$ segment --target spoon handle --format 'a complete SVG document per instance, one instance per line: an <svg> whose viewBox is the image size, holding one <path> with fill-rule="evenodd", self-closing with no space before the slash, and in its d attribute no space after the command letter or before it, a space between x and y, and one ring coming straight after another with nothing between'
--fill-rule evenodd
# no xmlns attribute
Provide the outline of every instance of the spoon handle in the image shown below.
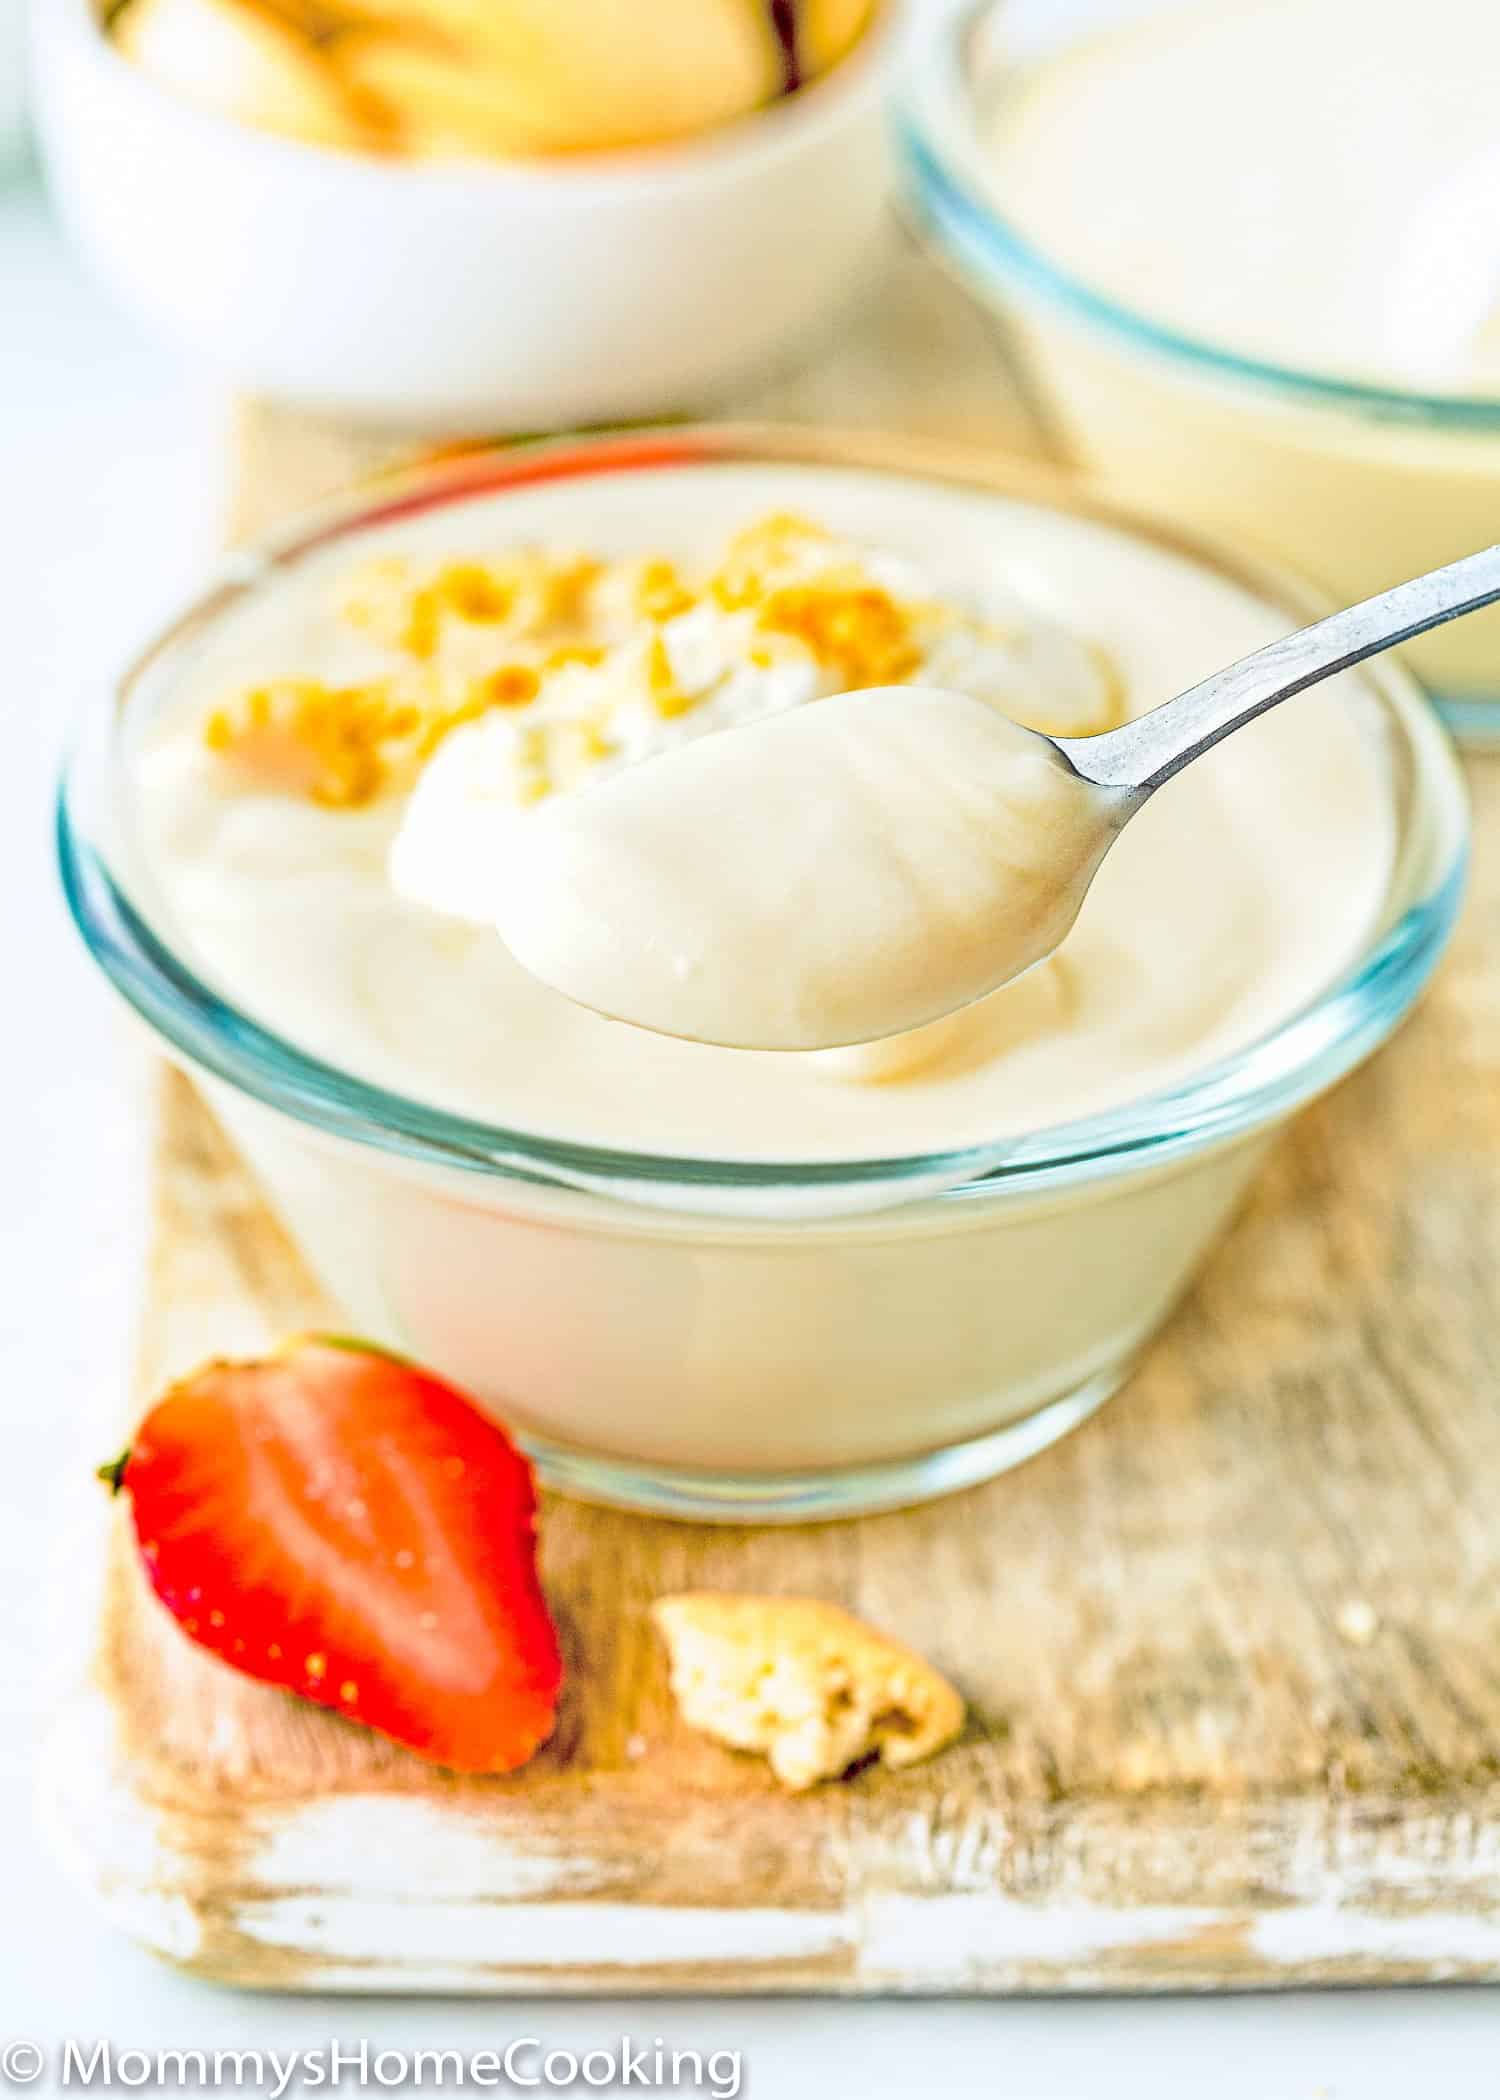
<svg viewBox="0 0 1500 2100"><path fill-rule="evenodd" d="M1054 741L1080 775L1098 784L1144 797L1231 732L1283 700L1328 677L1445 622L1500 600L1500 546L1493 546L1386 591L1273 642L1118 729L1085 738L1058 738Z"/></svg>

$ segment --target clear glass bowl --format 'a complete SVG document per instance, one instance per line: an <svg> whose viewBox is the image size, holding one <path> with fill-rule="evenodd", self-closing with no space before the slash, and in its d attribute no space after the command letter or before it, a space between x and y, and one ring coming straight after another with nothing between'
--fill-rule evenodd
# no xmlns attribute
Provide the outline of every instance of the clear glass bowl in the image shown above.
<svg viewBox="0 0 1500 2100"><path fill-rule="evenodd" d="M1347 603L1493 542L1500 485L1500 399L1428 395L1270 363L1182 333L1100 292L1020 232L1007 216L1003 177L987 159L986 142L1001 137L1019 85L1099 29L1079 29L1077 10L1014 7L986 1L949 18L922 50L898 115L902 184L909 210L925 239L1004 327L1006 350L1058 449L1128 497L1239 544L1268 548ZM1410 646L1406 653L1459 736L1482 744L1500 740L1500 610L1455 624ZM1109 10L1109 26L1162 12L1161 0L1124 0ZM1175 0L1185 25L1217 0Z"/></svg>
<svg viewBox="0 0 1500 2100"><path fill-rule="evenodd" d="M392 481L239 555L89 714L64 779L57 822L62 878L78 930L109 982L203 1090L354 1329L444 1371L517 1428L550 1485L591 1498L699 1519L787 1521L889 1508L971 1483L1039 1451L1104 1401L1180 1295L1282 1123L1387 1037L1421 990L1445 945L1463 882L1466 802L1450 745L1409 677L1386 661L1356 674L1392 796L1400 843L1388 896L1368 948L1308 1007L1185 1085L1083 1121L960 1151L817 1165L676 1158L574 1145L453 1115L317 1060L228 1001L175 952L130 848L130 754L141 725L172 697L196 643L249 595L270 591L310 553L366 526L563 476L640 475L733 461L848 467L930 483L977 483L1011 502L1082 515L1200 562L1298 620L1317 609L1284 584L1095 501L1057 477L918 444L808 432L718 429L532 446L459 458ZM1086 1299L1062 1279L1090 1278Z"/></svg>

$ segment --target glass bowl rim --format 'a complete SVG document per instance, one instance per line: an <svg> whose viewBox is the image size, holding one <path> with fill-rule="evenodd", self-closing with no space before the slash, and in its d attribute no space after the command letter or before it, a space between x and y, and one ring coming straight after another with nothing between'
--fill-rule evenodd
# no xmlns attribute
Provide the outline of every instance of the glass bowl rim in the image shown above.
<svg viewBox="0 0 1500 2100"><path fill-rule="evenodd" d="M1074 274L1014 227L975 168L981 142L974 121L970 66L972 48L1003 0L969 0L915 52L909 84L893 106L897 150L908 180L908 200L920 223L962 274L1033 292L1076 319L1135 348L1195 369L1201 374L1371 421L1461 432L1500 431L1500 395L1435 393L1341 377L1332 372L1249 355L1217 340L1167 325Z"/></svg>
<svg viewBox="0 0 1500 2100"><path fill-rule="evenodd" d="M56 805L56 849L65 902L87 950L116 991L179 1060L303 1126L400 1160L509 1180L662 1204L671 1189L700 1210L709 1191L827 1193L833 1209L926 1196L953 1200L1062 1187L1180 1158L1282 1118L1344 1075L1392 1032L1432 974L1457 914L1467 861L1467 800L1452 746L1411 675L1386 658L1355 672L1412 747L1416 815L1447 807L1452 850L1397 915L1319 994L1271 1031L1170 1089L1044 1131L935 1152L841 1161L718 1160L582 1144L465 1117L344 1072L259 1023L197 976L130 900L79 805L84 771L114 761L113 730L136 683L242 597L336 539L419 511L556 478L729 463L814 465L926 478L1090 518L1204 565L1303 620L1328 607L1282 571L1222 550L1076 479L1009 455L874 432L724 423L468 448L381 475L232 551L82 715L63 768Z"/></svg>

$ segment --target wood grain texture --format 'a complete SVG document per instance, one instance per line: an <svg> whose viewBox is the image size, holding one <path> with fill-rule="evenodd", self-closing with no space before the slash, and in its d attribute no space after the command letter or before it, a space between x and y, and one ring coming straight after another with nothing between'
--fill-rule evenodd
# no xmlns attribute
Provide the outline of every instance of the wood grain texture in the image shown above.
<svg viewBox="0 0 1500 2100"><path fill-rule="evenodd" d="M203 1974L260 1986L502 1991L1159 1989L1500 1976L1500 1158L1500 762L1474 767L1479 843L1473 892L1455 952L1423 1010L1385 1055L1301 1119L1201 1283L1120 1398L1072 1438L1011 1476L924 1510L841 1525L743 1532L652 1522L552 1500L545 1511L545 1573L573 1666L558 1737L522 1776L489 1782L449 1780L335 1718L237 1678L176 1636L116 1540L96 1673L63 1717L48 1770L53 1826L76 1866L128 1931ZM967 1735L931 1766L784 1798L761 1766L695 1739L675 1718L646 1610L655 1595L687 1586L815 1593L840 1601L919 1648L960 1683L972 1704ZM166 1079L138 1395L210 1353L246 1349L331 1313L187 1083ZM742 405L746 412L890 422L992 438L1024 432L979 324L903 257L906 299L873 314L837 358ZM241 413L237 528L253 528L391 456L387 445L253 407Z"/></svg>

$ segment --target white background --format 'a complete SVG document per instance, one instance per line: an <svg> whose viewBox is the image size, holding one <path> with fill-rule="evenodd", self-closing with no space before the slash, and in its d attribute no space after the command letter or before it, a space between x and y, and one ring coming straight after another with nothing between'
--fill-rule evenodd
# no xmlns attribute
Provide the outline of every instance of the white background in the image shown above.
<svg viewBox="0 0 1500 2100"><path fill-rule="evenodd" d="M68 1605L73 1528L125 1374L142 1217L140 1068L67 929L55 893L49 837L52 774L70 711L209 556L216 532L218 408L207 384L152 347L82 279L56 239L33 179L0 177L0 965L0 1082L4 1095L0 1219L0 2044L20 2036L54 2050L63 2036L108 2037L118 2046L305 2048L333 2037L391 2047L489 2048L524 2033L576 2048L659 2034L678 2047L743 2049L758 2100L872 2100L930 2090L1002 2100L1320 2100L1407 2100L1418 2085L1447 2097L1500 2094L1500 2003L1491 1992L1354 1993L1238 2000L877 2004L678 2002L645 2004L342 2002L237 1997L185 1980L111 1937L46 1856L30 1806L36 1748L51 1696L71 1664L79 1614Z"/></svg>

